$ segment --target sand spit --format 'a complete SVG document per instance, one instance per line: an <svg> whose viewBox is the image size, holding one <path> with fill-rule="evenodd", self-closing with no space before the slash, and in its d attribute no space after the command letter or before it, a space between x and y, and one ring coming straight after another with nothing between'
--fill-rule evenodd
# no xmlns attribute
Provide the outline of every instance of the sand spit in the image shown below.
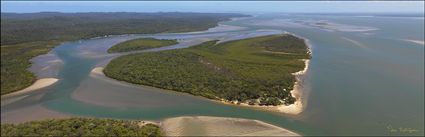
<svg viewBox="0 0 425 137"><path fill-rule="evenodd" d="M92 68L90 75L93 76L104 76L103 69L105 68L101 67L97 67L93 69Z"/></svg>
<svg viewBox="0 0 425 137"><path fill-rule="evenodd" d="M178 117L166 119L160 124L166 136L300 136L300 135L283 128L278 127L261 121L255 120L244 119L236 118L218 117L200 116L186 116L184 117Z"/></svg>
<svg viewBox="0 0 425 137"><path fill-rule="evenodd" d="M414 43L421 45L425 45L425 42L422 40L415 40L408 39L404 40L406 41Z"/></svg>
<svg viewBox="0 0 425 137"><path fill-rule="evenodd" d="M41 78L43 79L39 79L34 83L30 86L24 89L1 96L1 98L15 96L22 95L38 89L44 88L54 84L55 83L60 79L54 78Z"/></svg>

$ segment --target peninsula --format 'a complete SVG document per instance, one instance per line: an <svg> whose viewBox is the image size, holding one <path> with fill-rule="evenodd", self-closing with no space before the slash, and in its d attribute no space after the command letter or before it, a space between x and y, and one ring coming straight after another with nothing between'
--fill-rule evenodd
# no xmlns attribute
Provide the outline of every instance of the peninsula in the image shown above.
<svg viewBox="0 0 425 137"><path fill-rule="evenodd" d="M281 35L273 35L237 40L221 43L215 40L206 42L189 48L149 53L141 53L128 55L119 57L111 61L104 70L105 75L112 78L132 83L146 85L191 94L225 102L232 102L236 104L247 104L251 106L287 106L295 103L297 99L290 92L294 90L294 84L297 80L295 74L305 71L308 64L306 62L310 57L310 52L308 47L304 40L290 34L283 34Z"/></svg>

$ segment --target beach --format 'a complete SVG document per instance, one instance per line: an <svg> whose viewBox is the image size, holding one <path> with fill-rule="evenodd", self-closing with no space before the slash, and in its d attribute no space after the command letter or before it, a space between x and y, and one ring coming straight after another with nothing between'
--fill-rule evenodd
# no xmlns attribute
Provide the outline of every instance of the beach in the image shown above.
<svg viewBox="0 0 425 137"><path fill-rule="evenodd" d="M92 68L90 75L93 76L97 76L95 75L100 76L104 76L103 69L105 68L101 67L97 67L93 69Z"/></svg>
<svg viewBox="0 0 425 137"><path fill-rule="evenodd" d="M223 103L229 105L234 105L238 106L247 107L264 110L282 113L292 115L296 115L302 112L305 106L305 101L303 97L303 93L302 84L304 74L308 71L310 59L306 59L304 60L303 60L305 64L305 68L303 70L293 73L293 74L296 78L297 81L294 83L294 87L292 91L289 91L296 100L294 104L286 105L269 106L251 105L241 102L237 102L222 100L217 102Z"/></svg>
<svg viewBox="0 0 425 137"><path fill-rule="evenodd" d="M28 93L32 91L47 87L55 83L60 79L54 78L41 78L36 81L30 86L24 89L14 92L4 95L1 96L2 99L6 97L9 97L21 95Z"/></svg>
<svg viewBox="0 0 425 137"><path fill-rule="evenodd" d="M294 77L295 76L297 81L294 83L294 87L292 91L290 91L292 95L296 100L294 104L286 105L270 106L250 105L246 103L238 102L240 103L236 102L221 100L221 101L214 100L212 101L223 103L229 105L234 105L259 109L276 112L288 114L292 115L296 115L302 112L305 104L304 102L302 88L302 76L308 71L309 65L309 59L304 59L305 66L303 70L293 73ZM103 72L104 67L97 67L93 69L92 68L90 75L91 76L93 77L107 80L106 77ZM94 103L93 100L89 99L82 99L87 97L77 94L73 94L73 98L84 102L88 102L92 103L97 104L99 103ZM310 49L309 47L309 52L311 53Z"/></svg>
<svg viewBox="0 0 425 137"><path fill-rule="evenodd" d="M237 118L220 117L200 116L185 116L181 117L178 117L166 119L161 123L161 128L163 129L166 136L301 136L298 134L293 132L286 129L282 128L263 122L257 120L253 120Z"/></svg>

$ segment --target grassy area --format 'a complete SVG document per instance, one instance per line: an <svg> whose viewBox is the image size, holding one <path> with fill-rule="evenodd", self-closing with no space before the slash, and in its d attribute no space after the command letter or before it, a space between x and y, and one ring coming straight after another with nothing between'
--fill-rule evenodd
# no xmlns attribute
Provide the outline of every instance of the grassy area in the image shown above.
<svg viewBox="0 0 425 137"><path fill-rule="evenodd" d="M48 52L60 42L56 41L42 41L40 42L32 42L3 46L1 46L1 95L9 93L13 91L19 90L24 88L32 84L37 78L30 72L26 70L31 64L29 60L34 57Z"/></svg>
<svg viewBox="0 0 425 137"><path fill-rule="evenodd" d="M1 95L22 89L32 84L35 80L35 75L26 70L30 65L29 59L36 56L46 53L55 46L62 42L108 35L139 33L179 32L204 30L216 26L218 22L226 20L232 17L237 17L246 16L239 14L205 13L111 13L68 13L44 12L42 13L24 13L20 14L12 13L1 13Z"/></svg>
<svg viewBox="0 0 425 137"><path fill-rule="evenodd" d="M143 126L139 126L137 122L131 121L118 120L106 119L99 119L77 118L69 118L71 119L52 120L36 121L19 124L16 125L12 124L1 124L1 136L133 136L152 137L161 136L161 132L159 127L155 125L151 124L147 124Z"/></svg>
<svg viewBox="0 0 425 137"><path fill-rule="evenodd" d="M123 42L116 45L108 49L108 53L121 52L125 52L139 50L154 48L158 48L160 47L173 45L178 43L177 40L165 40L150 38L138 38L140 39L136 39Z"/></svg>
<svg viewBox="0 0 425 137"><path fill-rule="evenodd" d="M295 99L290 93L296 80L292 73L302 70L305 66L304 62L300 59L307 59L311 57L307 52L307 47L304 40L298 38L291 35L271 35L269 36L259 37L216 44L216 41L210 41L189 48L151 53L142 53L123 56L112 60L107 66L104 71L107 76L117 79L133 83L146 85L188 93L214 99L236 100L252 104L269 105L290 104L294 103Z"/></svg>

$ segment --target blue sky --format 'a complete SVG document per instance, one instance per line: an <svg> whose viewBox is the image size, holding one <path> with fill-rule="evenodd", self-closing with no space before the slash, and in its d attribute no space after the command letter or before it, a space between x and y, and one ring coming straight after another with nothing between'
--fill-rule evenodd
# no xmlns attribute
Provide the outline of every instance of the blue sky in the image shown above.
<svg viewBox="0 0 425 137"><path fill-rule="evenodd" d="M162 1L155 2L143 1L136 1L118 2L110 1L108 2L102 1L32 1L28 2L10 1L1 1L1 12L17 12L22 13L47 11L70 12L172 12L176 11L185 12L290 12L303 13L326 12L334 12L338 13L345 12L364 12L381 13L385 12L400 13L424 13L424 2L422 1L395 2L383 1L368 1L334 2L326 1L310 2L306 1L296 2L281 1L263 2L258 2L250 1L246 2L242 1L201 1L195 2L191 1L181 2L174 1L170 2Z"/></svg>

